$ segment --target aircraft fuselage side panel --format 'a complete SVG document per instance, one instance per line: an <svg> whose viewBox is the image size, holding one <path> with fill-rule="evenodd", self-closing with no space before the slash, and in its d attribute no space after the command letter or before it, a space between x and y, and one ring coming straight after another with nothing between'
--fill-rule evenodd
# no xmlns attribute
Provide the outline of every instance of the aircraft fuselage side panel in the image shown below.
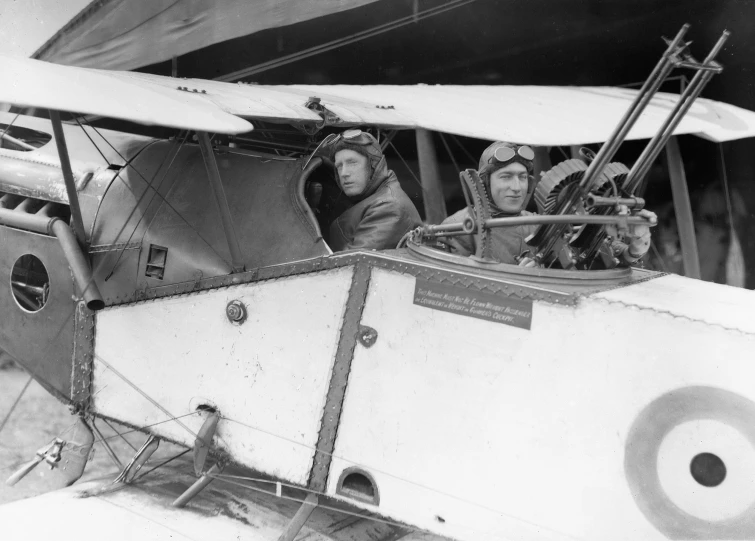
<svg viewBox="0 0 755 541"><path fill-rule="evenodd" d="M76 305L70 300L74 294L73 280L58 240L52 237L0 226L0 275L7 286L0 287L0 311L2 323L0 330L0 347L16 359L49 391L61 400L68 402L72 399L72 381L75 311ZM44 299L42 307L37 310L23 301L31 302L35 299ZM39 287L46 287L47 291L31 299ZM33 266L28 264L30 256L40 261ZM42 268L40 262L47 277L47 285L43 286ZM40 280L34 281L29 274L40 274Z"/></svg>
<svg viewBox="0 0 755 541"><path fill-rule="evenodd" d="M509 538L592 538L601 539L724 538L755 533L755 492L750 485L755 466L755 393L751 384L755 375L750 352L755 351L755 334L619 302L617 298L643 288L653 292L660 282L653 280L602 294L584 296L572 306L533 300L530 320L502 322L492 314L520 314L520 300L501 295L492 304L482 293L447 282L432 283L407 272L374 268L360 325L374 329L377 337L370 346L356 345L328 480L328 493L454 539ZM727 482L711 489L690 475L691 464L706 452L721 457L728 469ZM379 504L362 503L343 490L341 482L355 466L373 480Z"/></svg>
<svg viewBox="0 0 755 541"><path fill-rule="evenodd" d="M149 426L153 434L190 446L208 414L200 406L214 408L222 415L214 444L239 464L300 485L306 485L312 464L347 299L351 286L353 266L327 271L246 284L108 308L97 314L92 411L137 426ZM232 323L227 315L228 304L235 301L243 304L247 317L242 323Z"/></svg>

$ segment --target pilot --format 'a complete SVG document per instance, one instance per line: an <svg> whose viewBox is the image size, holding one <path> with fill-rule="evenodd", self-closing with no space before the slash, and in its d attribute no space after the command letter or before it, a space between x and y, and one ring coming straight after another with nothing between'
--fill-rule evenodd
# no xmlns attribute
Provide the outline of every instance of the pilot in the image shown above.
<svg viewBox="0 0 755 541"><path fill-rule="evenodd" d="M533 215L524 209L534 192L536 184L533 174L534 168L534 151L530 146L498 141L486 148L481 155L478 172L489 194L492 218ZM516 264L523 266L536 266L535 262L525 254L530 249L525 240L537 230L538 225L519 225L521 226L494 228L490 230L492 258L503 263ZM629 226L628 244L615 240L612 246L615 255L623 265L630 265L643 257L650 247L650 230L647 225ZM474 235L463 235L444 239L458 255L470 256L476 252L475 239ZM461 223L471 214L468 206L449 217L442 223ZM652 216L651 212L643 210L640 214L647 217Z"/></svg>
<svg viewBox="0 0 755 541"><path fill-rule="evenodd" d="M333 141L331 151L340 187L353 205L340 215L330 226L330 246L335 251L360 248L377 250L394 248L407 232L421 224L420 216L410 199L402 189L393 171L389 169L379 144L371 134L356 129L346 131Z"/></svg>

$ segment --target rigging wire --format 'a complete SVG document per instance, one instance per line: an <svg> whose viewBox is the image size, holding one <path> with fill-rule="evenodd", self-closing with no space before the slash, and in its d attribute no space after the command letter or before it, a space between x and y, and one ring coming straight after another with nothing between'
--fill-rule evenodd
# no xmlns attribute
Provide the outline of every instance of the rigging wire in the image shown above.
<svg viewBox="0 0 755 541"><path fill-rule="evenodd" d="M660 264L663 271L667 273L669 272L664 259L661 255L657 247L655 241L654 243L651 236L651 241L650 245L652 250Z"/></svg>
<svg viewBox="0 0 755 541"><path fill-rule="evenodd" d="M362 519L371 520L404 529L408 529L414 532L426 533L424 530L402 523L381 518L374 516L346 510L345 509L318 503L316 507L323 510L333 511ZM207 474L207 476L222 482L279 498L303 504L305 500L281 494L279 497L275 492L269 491L230 479L223 477L231 477L235 479L243 479L252 481L256 481L255 479L236 476L224 476L221 474ZM285 483L280 483L281 485L303 491L309 493L321 496L330 497L329 494L298 486ZM276 483L276 481L259 481L265 482Z"/></svg>
<svg viewBox="0 0 755 541"><path fill-rule="evenodd" d="M192 449L187 449L182 452L172 457L141 474L136 477L132 482L138 481L150 473L154 471L159 468L160 468L192 451Z"/></svg>
<svg viewBox="0 0 755 541"><path fill-rule="evenodd" d="M427 193L426 189L423 187L421 182L399 152L395 145L394 145L392 141L388 144L394 151L400 159L411 175L414 180L425 194Z"/></svg>
<svg viewBox="0 0 755 541"><path fill-rule="evenodd" d="M319 54L364 40L401 27L454 9L471 3L477 0L452 0L443 5L430 8L424 11L400 18L351 35L268 61L216 78L217 81L232 82L247 77Z"/></svg>
<svg viewBox="0 0 755 541"><path fill-rule="evenodd" d="M32 377L36 379L39 378L39 370L43 359L45 359L51 351L57 339L63 330L68 324L75 313L75 310L72 310L58 328L53 337L49 339L48 344L46 348L33 365L29 367L25 367ZM139 204L149 191L145 190L128 216L116 235L115 238L117 240L126 228L129 222L138 208ZM103 258L99 264L93 269L92 276L90 283L86 285L85 290L94 280L94 276L97 275L107 261L107 258ZM167 159L167 155L156 171L159 171L162 167ZM130 235L133 236L134 232ZM100 134L101 137L105 138Z"/></svg>
<svg viewBox="0 0 755 541"><path fill-rule="evenodd" d="M15 116L8 126L3 130L2 134L0 134L0 140L4 137L13 125L20 115L20 112L15 115Z"/></svg>
<svg viewBox="0 0 755 541"><path fill-rule="evenodd" d="M121 433L114 427L109 423L107 419L103 418L102 419L109 428L124 441L127 445L131 447L133 451L137 452L138 450L129 440L124 437L125 433Z"/></svg>
<svg viewBox="0 0 755 541"><path fill-rule="evenodd" d="M79 121L78 117L74 117L74 119L81 129L86 136L103 159L108 165L109 168L112 164L107 158L96 143L95 143L91 137Z"/></svg>
<svg viewBox="0 0 755 541"><path fill-rule="evenodd" d="M154 179L150 183L139 170L134 167L131 161L127 161L115 147L93 126L87 122L87 126L94 130L123 161L126 167L129 167L146 183L148 188L153 190L153 194L146 206L150 205L155 196L157 196L190 228L218 257L221 260L228 263L217 251L211 243L205 239L193 225L167 200L167 196L163 196L159 191L182 147L188 138L189 133L187 132L186 136L178 149L174 155L156 189L153 185ZM125 250L125 246L129 244L145 215L143 214L138 221L128 239L124 244L112 269L105 279L106 282L113 274ZM167 155L154 175L156 177L167 157ZM141 198L135 208L136 209L141 201ZM121 180L125 184L122 178L118 175Z"/></svg>
<svg viewBox="0 0 755 541"><path fill-rule="evenodd" d="M279 484L278 482L244 477L219 474L207 474L210 478L260 493L303 504L305 500L269 491L234 480L238 479ZM427 533L426 530L403 523L370 515L347 510L342 508L318 503L316 507L324 510L336 512L366 520L370 520L399 528L411 530L413 532ZM537 529L548 530L559 535L577 540L582 539L572 535L504 513L499 514L521 522ZM280 485L328 498L333 497L330 494L291 484L280 482ZM480 530L472 527L455 524L455 528L476 532L480 534L490 534L494 532Z"/></svg>
<svg viewBox="0 0 755 541"><path fill-rule="evenodd" d="M474 158L474 157L464 146L454 134L449 134L452 140L454 140L471 162L473 167L477 165L479 160Z"/></svg>
<svg viewBox="0 0 755 541"><path fill-rule="evenodd" d="M135 390L157 408L168 416L173 418L183 428L196 438L198 438L198 435L183 423L178 420L178 417L174 416L166 409L155 400L152 398L141 389L122 374L110 364L99 356L95 354L95 358L116 375Z"/></svg>
<svg viewBox="0 0 755 541"><path fill-rule="evenodd" d="M547 529L553 532L562 535L566 534L529 521L477 502L405 478L366 464L352 460L343 456L338 455L301 442L228 417L221 416L221 418L238 424L262 433L305 448L364 468L431 492L453 499L471 506L477 507L486 511L496 514L540 528Z"/></svg>
<svg viewBox="0 0 755 541"><path fill-rule="evenodd" d="M28 379L6 415L3 420L0 424L0 434L9 419L23 396L27 390L33 379L31 374Z"/></svg>
<svg viewBox="0 0 755 541"><path fill-rule="evenodd" d="M731 235L736 235L733 209L731 199L731 195L729 190L728 177L725 162L723 144L719 143L718 145L719 151L720 166L723 183L725 197L727 208L729 226Z"/></svg>
<svg viewBox="0 0 755 541"><path fill-rule="evenodd" d="M100 431L96 426L95 418L92 418L91 423L92 429L95 433L99 439L99 442L102 443L105 448L107 453L111 459L116 465L117 467L122 469L123 465L117 455L107 442Z"/></svg>

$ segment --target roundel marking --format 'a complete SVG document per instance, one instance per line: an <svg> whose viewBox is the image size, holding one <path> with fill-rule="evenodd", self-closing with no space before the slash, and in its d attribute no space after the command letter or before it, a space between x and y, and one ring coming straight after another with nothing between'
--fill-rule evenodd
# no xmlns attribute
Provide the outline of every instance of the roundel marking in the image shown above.
<svg viewBox="0 0 755 541"><path fill-rule="evenodd" d="M712 387L697 386L683 388L664 394L646 406L634 421L626 441L624 468L626 477L635 502L646 517L655 527L670 538L701 539L755 539L755 402L735 393Z"/></svg>

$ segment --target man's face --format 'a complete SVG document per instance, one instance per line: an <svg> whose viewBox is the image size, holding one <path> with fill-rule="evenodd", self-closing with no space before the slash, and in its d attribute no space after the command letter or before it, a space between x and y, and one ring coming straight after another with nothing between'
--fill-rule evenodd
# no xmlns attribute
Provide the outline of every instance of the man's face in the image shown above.
<svg viewBox="0 0 755 541"><path fill-rule="evenodd" d="M528 188L528 175L527 168L519 162L512 162L504 167L493 172L490 176L490 182L491 196L495 204L502 210L507 213L516 214L520 212L523 208Z"/></svg>
<svg viewBox="0 0 755 541"><path fill-rule="evenodd" d="M350 197L359 195L363 193L367 185L370 178L371 172L368 158L355 151L347 149L344 149L337 152L335 156L335 166L337 170L340 184L345 194Z"/></svg>

